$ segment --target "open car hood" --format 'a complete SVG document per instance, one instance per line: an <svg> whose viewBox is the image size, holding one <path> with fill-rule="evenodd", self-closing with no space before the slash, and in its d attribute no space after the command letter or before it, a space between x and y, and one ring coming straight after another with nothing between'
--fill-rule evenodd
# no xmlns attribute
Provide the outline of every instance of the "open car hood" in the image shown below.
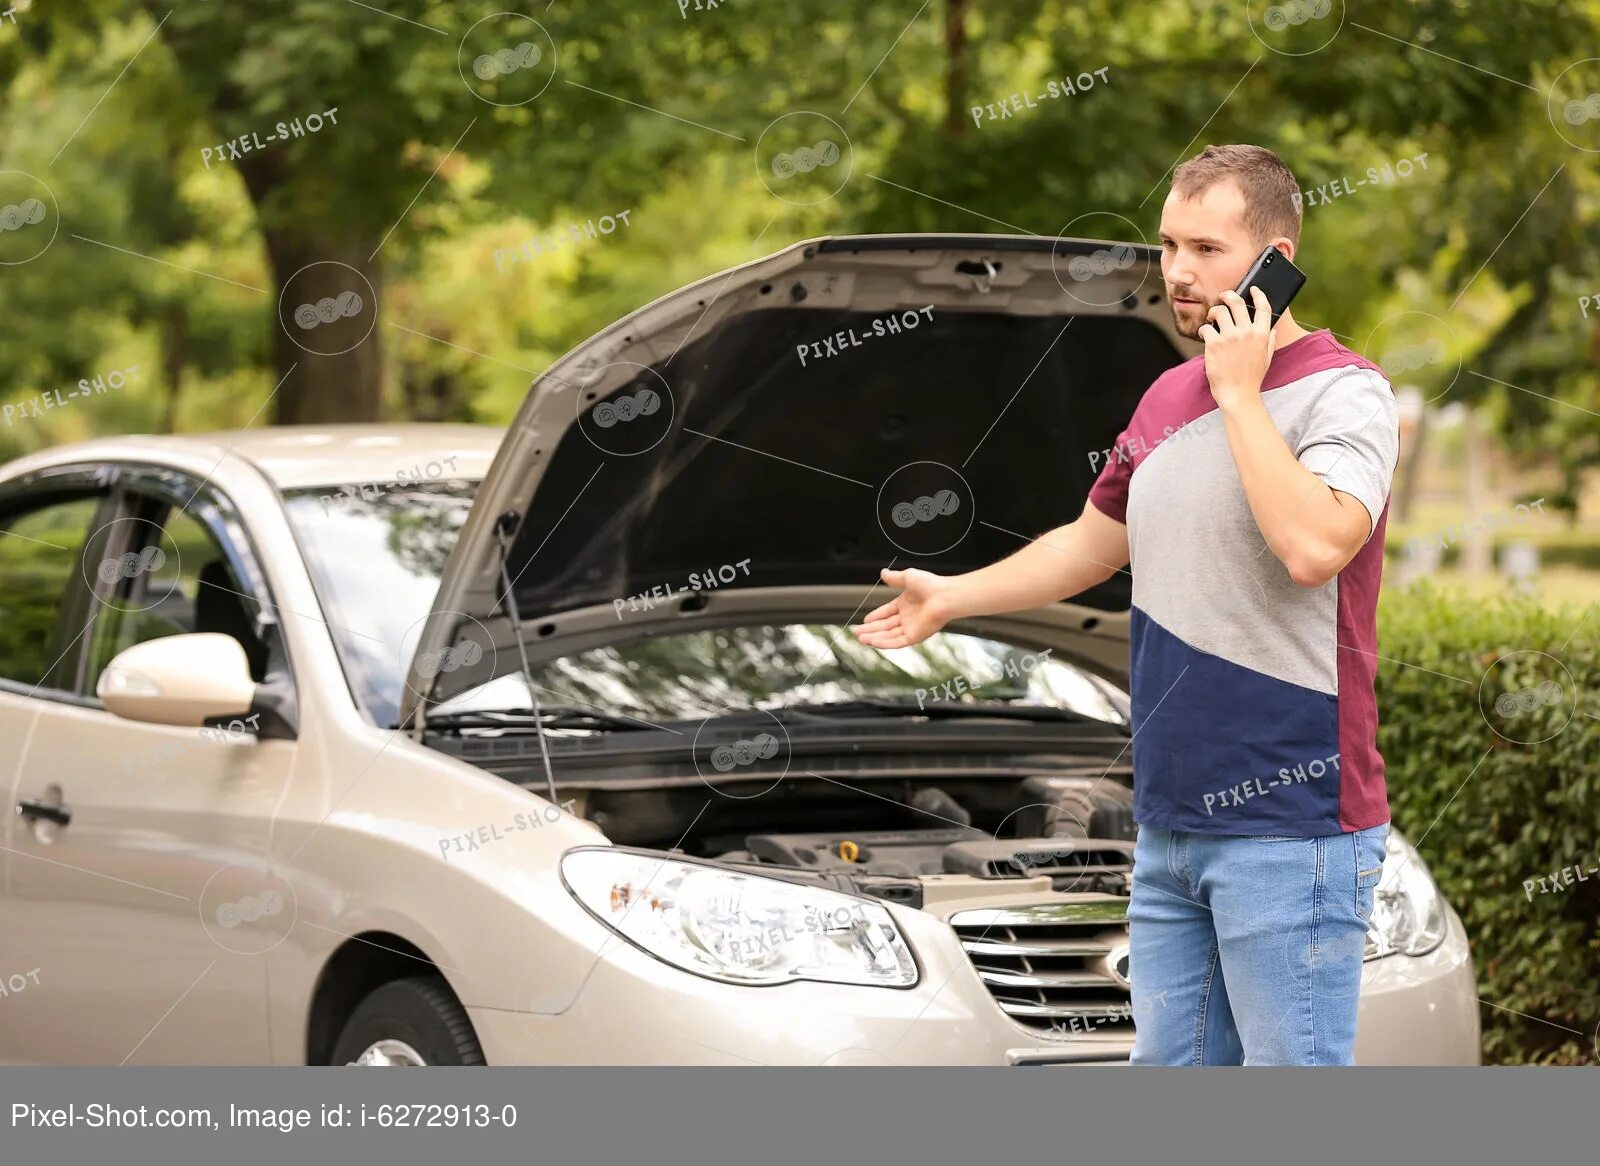
<svg viewBox="0 0 1600 1166"><path fill-rule="evenodd" d="M868 593L884 566L957 573L987 565L1079 514L1100 466L1145 389L1160 372L1201 350L1174 331L1154 248L1101 241L1002 235L913 234L828 237L800 242L667 294L606 327L537 376L509 429L445 566L433 611L421 627L401 707L401 724L413 724L414 713L520 666L508 618L514 601L530 656L545 657L576 616L600 613L613 627L631 597L670 590L677 604L688 591L849 587L862 615L893 592ZM1121 574L1073 600L1080 609L1126 614L1130 576Z"/></svg>

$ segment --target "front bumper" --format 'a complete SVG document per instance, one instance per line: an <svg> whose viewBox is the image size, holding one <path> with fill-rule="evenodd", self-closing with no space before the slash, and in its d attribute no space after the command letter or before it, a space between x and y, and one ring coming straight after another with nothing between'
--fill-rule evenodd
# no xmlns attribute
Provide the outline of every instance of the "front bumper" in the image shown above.
<svg viewBox="0 0 1600 1166"><path fill-rule="evenodd" d="M574 1001L558 1015L469 1006L468 1010L489 1064L618 1065L622 1064L975 1065L1125 1064L1133 1046L1129 1030L1078 1033L1052 1040L1003 1014L944 922L923 911L894 908L895 919L917 954L922 975L914 988L897 990L805 982L767 988L730 985L674 969L619 939L605 946ZM1460 920L1451 909L1449 931L1440 947L1423 957L1391 956L1368 963L1364 968L1355 1056L1357 1064L1480 1064L1478 1003L1470 952Z"/></svg>
<svg viewBox="0 0 1600 1166"><path fill-rule="evenodd" d="M1481 1065L1481 1042L1479 1002L1472 958L1464 927L1457 913L1447 905L1449 930L1439 947L1422 957L1393 955L1369 962L1364 969L1354 1059L1358 1065Z"/></svg>

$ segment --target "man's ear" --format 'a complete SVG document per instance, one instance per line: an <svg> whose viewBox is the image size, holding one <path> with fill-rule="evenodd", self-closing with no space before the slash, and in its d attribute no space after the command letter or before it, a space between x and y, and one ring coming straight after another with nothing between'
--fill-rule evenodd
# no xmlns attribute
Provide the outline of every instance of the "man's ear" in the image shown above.
<svg viewBox="0 0 1600 1166"><path fill-rule="evenodd" d="M1270 245L1274 247L1293 263L1295 257L1296 247L1295 242L1284 236L1280 236L1270 241Z"/></svg>

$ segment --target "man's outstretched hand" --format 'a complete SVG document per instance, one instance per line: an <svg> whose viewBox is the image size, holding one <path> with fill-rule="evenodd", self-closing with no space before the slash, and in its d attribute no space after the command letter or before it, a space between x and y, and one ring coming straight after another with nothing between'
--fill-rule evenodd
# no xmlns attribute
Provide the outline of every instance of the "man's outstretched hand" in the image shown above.
<svg viewBox="0 0 1600 1166"><path fill-rule="evenodd" d="M899 595L868 613L863 623L850 626L861 644L880 648L908 647L919 643L941 629L952 618L945 602L947 590L952 582L952 578L917 568L894 570L886 568L881 571L881 580L889 586L903 588Z"/></svg>

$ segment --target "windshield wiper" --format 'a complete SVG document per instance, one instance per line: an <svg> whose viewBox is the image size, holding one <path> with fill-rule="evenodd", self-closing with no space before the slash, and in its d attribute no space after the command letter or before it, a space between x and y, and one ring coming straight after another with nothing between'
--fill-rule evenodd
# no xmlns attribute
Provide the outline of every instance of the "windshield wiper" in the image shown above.
<svg viewBox="0 0 1600 1166"><path fill-rule="evenodd" d="M787 705L772 711L781 716L782 712L797 711L805 714L831 716L895 715L904 716L926 716L931 718L994 717L1022 720L1046 721L1097 722L1095 718L1063 708L1039 705L1015 706L942 702L929 702L919 708L914 702L879 699L853 699L840 701Z"/></svg>
<svg viewBox="0 0 1600 1166"><path fill-rule="evenodd" d="M537 716L533 710L468 710L430 714L427 718L428 728L496 728L513 729L560 728L608 730L645 730L658 727L647 722L618 713L574 705L542 705Z"/></svg>
<svg viewBox="0 0 1600 1166"><path fill-rule="evenodd" d="M722 722L751 717L771 717L781 721L816 723L836 718L880 716L927 717L931 719L994 718L1040 722L1103 723L1096 718L1058 707L1037 705L1017 706L930 702L919 709L913 700L860 699L785 705L768 710L752 709L730 711L715 719ZM468 710L431 714L426 720L430 729L500 729L531 732L539 728L639 731L666 727L620 713L574 705L541 706L542 717L530 710Z"/></svg>

